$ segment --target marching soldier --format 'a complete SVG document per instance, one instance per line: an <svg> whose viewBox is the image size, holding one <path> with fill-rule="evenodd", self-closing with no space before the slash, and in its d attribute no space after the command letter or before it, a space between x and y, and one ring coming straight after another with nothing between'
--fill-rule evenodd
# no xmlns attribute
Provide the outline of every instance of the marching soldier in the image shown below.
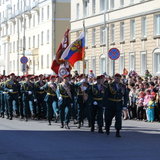
<svg viewBox="0 0 160 160"><path fill-rule="evenodd" d="M10 74L10 79L6 81L5 85L4 86L4 91L8 92L7 93L7 98L9 107L8 112L9 110L9 119L12 120L13 114L13 101L15 101L15 106L16 116L19 116L19 105L18 98L20 90L20 86L18 82L17 80L16 82L16 77L14 73Z"/></svg>
<svg viewBox="0 0 160 160"><path fill-rule="evenodd" d="M36 101L35 97L35 93L34 84L31 82L30 77L31 79L31 75L26 75L25 77L25 81L23 82L21 87L22 99L24 108L24 112L25 120L28 121L28 118L31 112L31 115L33 119L35 118L36 110L34 105L34 101Z"/></svg>
<svg viewBox="0 0 160 160"><path fill-rule="evenodd" d="M57 107L58 103L57 94L56 95L57 86L55 82L56 78L56 77L57 76L53 75L51 76L50 77L50 81L47 83L42 87L40 88L43 92L45 90L47 93L44 100L45 100L47 108L47 116L49 124L50 125L51 125L51 121L53 116L53 109L54 108ZM53 108L51 107L53 106Z"/></svg>
<svg viewBox="0 0 160 160"><path fill-rule="evenodd" d="M61 124L61 128L63 128L64 127L64 123L65 121L65 126L66 129L70 129L69 124L70 120L71 108L71 104L73 100L74 94L73 96L73 91L74 91L73 87L69 82L69 75L65 75L63 78L63 81L60 85L59 83L59 87L57 93L59 96L58 95L59 99L60 103L61 101L60 108L60 114Z"/></svg>
<svg viewBox="0 0 160 160"><path fill-rule="evenodd" d="M122 127L122 108L127 105L127 100L125 99L128 99L126 94L126 90L124 85L120 82L121 78L121 75L119 74L115 74L114 78L114 82L113 82L109 84L108 89L105 96L106 96L107 100L108 100L105 113L105 118L106 132L108 136L110 133L110 128L112 121L113 117L115 117L115 123L116 133L116 137L121 137L120 135L120 131Z"/></svg>
<svg viewBox="0 0 160 160"><path fill-rule="evenodd" d="M46 95L46 94L45 90L42 90L41 87L45 85L45 81L43 79L43 75L41 75L43 74L39 75L39 79L36 83L35 81L35 95L37 100L38 110L38 119L43 118L41 117L45 118L46 116L46 104L44 100L44 99Z"/></svg>
<svg viewBox="0 0 160 160"><path fill-rule="evenodd" d="M98 131L99 133L103 133L102 126L103 128L103 100L105 91L105 87L102 84L103 80L102 82L102 78L101 76L97 76L97 83L93 85L92 84L91 93L93 99L91 109L91 132L94 132L95 128L95 121L97 115Z"/></svg>

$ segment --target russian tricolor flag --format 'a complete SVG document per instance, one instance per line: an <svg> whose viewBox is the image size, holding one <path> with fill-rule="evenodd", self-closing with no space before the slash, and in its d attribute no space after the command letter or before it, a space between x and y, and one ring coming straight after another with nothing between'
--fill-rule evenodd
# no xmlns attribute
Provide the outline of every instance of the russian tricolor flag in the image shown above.
<svg viewBox="0 0 160 160"><path fill-rule="evenodd" d="M83 60L85 52L85 39L84 32L82 32L78 38L78 39L73 42L66 48L61 57L63 59L67 61L68 61L71 66L74 66L75 62L82 60Z"/></svg>

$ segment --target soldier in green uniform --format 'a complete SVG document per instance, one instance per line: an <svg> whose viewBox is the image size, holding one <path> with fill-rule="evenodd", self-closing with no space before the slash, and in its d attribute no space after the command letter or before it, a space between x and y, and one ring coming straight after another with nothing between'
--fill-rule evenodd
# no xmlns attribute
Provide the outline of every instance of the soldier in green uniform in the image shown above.
<svg viewBox="0 0 160 160"><path fill-rule="evenodd" d="M91 114L91 132L94 132L95 128L95 121L97 115L98 131L99 133L103 133L102 126L103 128L103 100L105 91L105 87L102 84L102 80L101 76L97 76L97 83L92 85L91 91L91 95L93 99L92 98Z"/></svg>
<svg viewBox="0 0 160 160"><path fill-rule="evenodd" d="M45 85L46 82L43 80L43 76L41 73L39 76L39 80L35 82L35 95L37 100L38 112L38 119L43 118L47 117L46 116L46 104L44 100L44 99L46 95L46 94L45 90L42 90L41 87Z"/></svg>
<svg viewBox="0 0 160 160"><path fill-rule="evenodd" d="M69 77L70 77L69 75L65 75L63 78L63 82L60 84L59 85L57 92L59 98L60 104L60 114L61 124L61 128L63 128L64 126L64 122L65 124L65 128L68 129L70 129L69 125L70 119L71 109L71 105L73 102L74 94L74 90L73 86L69 83Z"/></svg>
<svg viewBox="0 0 160 160"><path fill-rule="evenodd" d="M35 99L36 101L35 96L35 92L34 85L30 80L30 79L32 75L27 75L25 76L25 80L22 84L21 87L22 99L23 103L24 111L25 120L28 121L29 116L31 113L31 116L34 120L36 112L34 104Z"/></svg>
<svg viewBox="0 0 160 160"><path fill-rule="evenodd" d="M46 83L43 87L39 88L42 90L45 90L47 94L46 95L44 100L45 100L47 108L47 116L49 124L50 125L51 125L51 121L53 116L53 109L55 106L56 108L58 104L58 100L56 92L57 88L57 86L55 82L56 78L56 77L57 76L53 75L51 76L50 77L50 81Z"/></svg>
<svg viewBox="0 0 160 160"><path fill-rule="evenodd" d="M18 118L19 114L19 107L18 98L20 90L20 86L16 79L16 77L14 73L11 73L10 75L10 79L5 82L4 87L4 91L9 92L7 93L7 97L9 108L9 119L12 120L13 114L13 101L15 101L14 110L15 108L16 115Z"/></svg>
<svg viewBox="0 0 160 160"><path fill-rule="evenodd" d="M120 82L121 78L121 75L119 74L115 74L114 78L114 82L113 82L108 85L108 89L105 96L107 99L107 104L105 114L105 118L106 132L108 136L110 133L110 128L112 121L113 117L115 117L115 121L116 137L121 137L120 135L120 131L122 127L122 108L127 105L127 100L126 89L124 85Z"/></svg>

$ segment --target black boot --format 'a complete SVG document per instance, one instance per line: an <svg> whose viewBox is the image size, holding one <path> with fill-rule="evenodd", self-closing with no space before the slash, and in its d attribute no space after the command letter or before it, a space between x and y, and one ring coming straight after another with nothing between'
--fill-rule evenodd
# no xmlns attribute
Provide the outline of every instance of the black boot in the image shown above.
<svg viewBox="0 0 160 160"><path fill-rule="evenodd" d="M100 127L98 131L98 133L104 133L102 129L102 127Z"/></svg>
<svg viewBox="0 0 160 160"><path fill-rule="evenodd" d="M51 121L49 120L48 122L50 123L47 125L51 125Z"/></svg>
<svg viewBox="0 0 160 160"><path fill-rule="evenodd" d="M70 128L68 124L67 122L65 125L66 130L67 129L71 129Z"/></svg>
<svg viewBox="0 0 160 160"><path fill-rule="evenodd" d="M81 127L81 123L80 121L77 127L79 130Z"/></svg>
<svg viewBox="0 0 160 160"><path fill-rule="evenodd" d="M108 128L106 128L106 134L109 135L110 133L110 129Z"/></svg>
<svg viewBox="0 0 160 160"><path fill-rule="evenodd" d="M64 123L61 123L61 128L64 128Z"/></svg>
<svg viewBox="0 0 160 160"><path fill-rule="evenodd" d="M116 137L121 137L120 132L118 129L116 132Z"/></svg>
<svg viewBox="0 0 160 160"><path fill-rule="evenodd" d="M91 127L91 132L94 132L95 129L93 124Z"/></svg>

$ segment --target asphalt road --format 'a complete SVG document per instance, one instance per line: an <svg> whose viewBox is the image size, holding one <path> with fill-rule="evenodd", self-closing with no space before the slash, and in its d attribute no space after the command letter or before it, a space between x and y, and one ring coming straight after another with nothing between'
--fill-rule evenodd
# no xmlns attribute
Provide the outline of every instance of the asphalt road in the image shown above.
<svg viewBox="0 0 160 160"><path fill-rule="evenodd" d="M61 129L59 124L52 123L52 125L48 126L46 121L31 121L27 122L16 119L12 120L12 121L0 118L0 160L160 160L160 123L150 123L135 121L128 120L123 122L123 129L121 133L122 137L117 139L115 136L115 131L113 126L110 135L96 133L91 133L87 127L85 126L78 130L71 122L71 130Z"/></svg>

